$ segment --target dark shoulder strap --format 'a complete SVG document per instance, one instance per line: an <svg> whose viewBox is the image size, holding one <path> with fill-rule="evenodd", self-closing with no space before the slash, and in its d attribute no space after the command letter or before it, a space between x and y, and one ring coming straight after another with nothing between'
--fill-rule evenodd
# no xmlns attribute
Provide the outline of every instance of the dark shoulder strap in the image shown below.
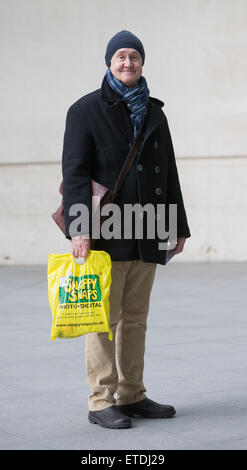
<svg viewBox="0 0 247 470"><path fill-rule="evenodd" d="M135 140L132 145L126 159L116 182L113 192L113 199L116 197L124 181L127 176L134 161L141 145L142 140L145 130L147 120L149 111L149 104L148 102L147 108L147 112L140 132Z"/></svg>

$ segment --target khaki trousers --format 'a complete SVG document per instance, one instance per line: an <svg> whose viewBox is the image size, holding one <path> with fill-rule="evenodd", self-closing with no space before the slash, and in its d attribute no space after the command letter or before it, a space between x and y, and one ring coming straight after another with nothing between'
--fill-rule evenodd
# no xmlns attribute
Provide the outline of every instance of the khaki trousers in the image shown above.
<svg viewBox="0 0 247 470"><path fill-rule="evenodd" d="M147 316L148 316L150 296L157 264L144 262L140 260L132 261L112 261L112 280L110 295L110 320L113 333L113 341L109 340L108 333L88 333L85 338L85 353L88 382L91 392L88 399L89 411L97 411L115 405L134 403L144 399L146 390L143 383L144 358Z"/></svg>

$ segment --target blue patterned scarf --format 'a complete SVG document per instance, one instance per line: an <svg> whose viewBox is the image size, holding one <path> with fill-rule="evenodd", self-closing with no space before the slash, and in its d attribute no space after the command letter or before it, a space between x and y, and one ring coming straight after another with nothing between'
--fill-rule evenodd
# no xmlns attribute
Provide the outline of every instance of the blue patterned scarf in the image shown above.
<svg viewBox="0 0 247 470"><path fill-rule="evenodd" d="M138 83L136 87L130 88L125 85L113 75L109 67L106 72L106 79L111 88L126 102L128 107L131 111L130 116L134 129L134 139L136 138L141 128L145 115L147 111L147 104L150 93L145 78L141 76Z"/></svg>

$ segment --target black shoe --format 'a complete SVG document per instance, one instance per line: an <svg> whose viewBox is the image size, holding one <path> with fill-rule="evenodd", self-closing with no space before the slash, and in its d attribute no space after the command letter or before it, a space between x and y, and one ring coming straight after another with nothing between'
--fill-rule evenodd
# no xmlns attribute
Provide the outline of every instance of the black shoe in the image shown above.
<svg viewBox="0 0 247 470"><path fill-rule="evenodd" d="M118 409L126 415L130 417L137 415L141 416L145 418L168 418L173 417L176 413L174 407L167 405L163 405L155 402L147 398L146 398L138 402L131 404L120 405L116 405Z"/></svg>
<svg viewBox="0 0 247 470"><path fill-rule="evenodd" d="M126 428L130 428L132 425L131 419L114 406L112 406L105 409L97 411L89 411L88 418L90 423L98 424L105 428L119 429Z"/></svg>

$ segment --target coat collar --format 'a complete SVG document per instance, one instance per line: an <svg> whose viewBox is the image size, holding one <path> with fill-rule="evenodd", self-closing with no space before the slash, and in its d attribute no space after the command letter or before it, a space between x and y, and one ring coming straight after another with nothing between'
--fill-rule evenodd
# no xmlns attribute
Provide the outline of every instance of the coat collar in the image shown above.
<svg viewBox="0 0 247 470"><path fill-rule="evenodd" d="M124 113L123 103L120 97L115 93L113 91L109 85L105 76L101 86L101 98L105 103L110 116L115 125L118 127L128 141L130 140L130 133L126 126L123 126L124 120L123 112ZM149 111L146 124L146 128L143 140L143 144L154 130L164 119L164 114L161 108L164 106L164 102L156 98L149 97Z"/></svg>
<svg viewBox="0 0 247 470"><path fill-rule="evenodd" d="M115 104L120 101L121 101L121 97L116 94L112 89L108 83L105 76L104 76L101 87L101 99L109 104L115 103ZM164 106L164 102L158 99L153 97L149 97L149 100L153 103L157 105L161 108Z"/></svg>

